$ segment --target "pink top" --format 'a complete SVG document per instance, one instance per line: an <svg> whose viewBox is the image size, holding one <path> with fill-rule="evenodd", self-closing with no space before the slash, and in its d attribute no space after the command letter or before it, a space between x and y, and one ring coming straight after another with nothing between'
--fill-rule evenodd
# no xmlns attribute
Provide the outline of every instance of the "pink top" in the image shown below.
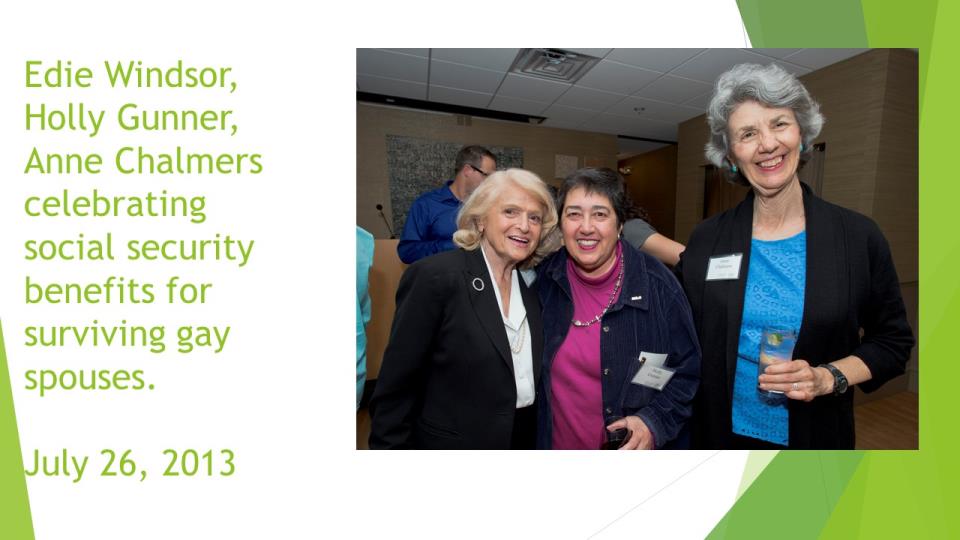
<svg viewBox="0 0 960 540"><path fill-rule="evenodd" d="M551 368L552 445L554 449L599 449L604 439L605 428L603 414L600 348L600 333L604 322L600 321L588 327L578 327L571 324L568 334L554 357ZM588 278L581 275L576 269L572 259L568 259L567 270L574 306L574 319L586 322L591 320L607 306L618 276L619 260L622 256L621 248L618 244L617 260L608 273L597 278Z"/></svg>

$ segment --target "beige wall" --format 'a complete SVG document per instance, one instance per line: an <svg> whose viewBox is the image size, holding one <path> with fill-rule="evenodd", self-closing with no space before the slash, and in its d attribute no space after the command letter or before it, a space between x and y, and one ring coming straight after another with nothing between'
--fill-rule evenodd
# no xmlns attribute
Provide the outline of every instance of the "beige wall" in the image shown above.
<svg viewBox="0 0 960 540"><path fill-rule="evenodd" d="M913 51L876 49L801 77L813 97L820 102L827 123L816 142L825 142L823 197L827 200L872 217L881 228L889 242L903 291L909 318L917 336L918 239L918 56ZM678 241L685 242L703 214L704 168L703 146L709 134L703 115L680 124L678 132L677 210L676 219ZM918 370L916 347L908 369L909 376L893 381L883 393L910 388L915 390Z"/></svg>
<svg viewBox="0 0 960 540"><path fill-rule="evenodd" d="M672 145L618 162L620 167L630 167L632 174L624 176L630 196L636 204L645 208L649 214L651 223L657 231L666 236L672 238L674 234L675 224L677 156L677 146Z"/></svg>
<svg viewBox="0 0 960 540"><path fill-rule="evenodd" d="M558 186L558 180L553 179L555 154L579 156L579 166L595 166L616 167L617 141L614 135L583 132L441 113L432 113L357 103L357 223L378 238L388 238L386 227L375 209L377 203L383 204L387 220L391 221L390 196L387 167L386 135L399 135L467 144L520 147L524 149L524 167L541 176L548 183ZM438 185L444 179L437 179Z"/></svg>

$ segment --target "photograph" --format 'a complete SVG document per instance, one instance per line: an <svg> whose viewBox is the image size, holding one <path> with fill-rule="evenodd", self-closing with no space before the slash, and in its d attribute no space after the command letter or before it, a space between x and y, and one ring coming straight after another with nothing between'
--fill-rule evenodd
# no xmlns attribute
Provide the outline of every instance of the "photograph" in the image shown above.
<svg viewBox="0 0 960 540"><path fill-rule="evenodd" d="M919 365L917 352L919 288L918 49L618 49L357 49L356 58L357 449L773 450L918 449Z"/></svg>

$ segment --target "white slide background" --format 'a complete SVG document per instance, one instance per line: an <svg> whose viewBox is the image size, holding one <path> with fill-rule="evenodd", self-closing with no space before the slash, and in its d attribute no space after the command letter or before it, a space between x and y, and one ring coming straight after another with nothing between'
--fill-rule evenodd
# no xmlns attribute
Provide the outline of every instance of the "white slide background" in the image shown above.
<svg viewBox="0 0 960 540"><path fill-rule="evenodd" d="M354 451L353 296L355 200L355 48L388 46L451 47L537 46L674 47L744 47L747 42L735 2L486 2L475 6L436 2L303 4L290 2L213 5L197 1L153 3L21 3L6 6L0 24L0 254L0 306L22 447L28 467L34 450L90 454L92 463L80 483L64 478L29 477L28 487L36 535L39 539L426 537L482 538L703 537L732 505L747 456L743 452L630 453L378 453ZM177 176L122 176L105 169L100 175L22 175L29 151L100 152L108 159L123 145L264 154L262 175ZM22 257L26 239L97 237L108 230L118 239L210 239L217 233L257 242L245 268L226 262L29 262ZM161 283L169 276L215 283L207 305L24 305L23 280L27 274L44 281L98 281L112 274ZM207 195L207 221L199 226L178 218L27 218L22 209L27 194L55 193L65 187L78 194L94 188L117 194L156 191ZM90 323L167 324L168 351L157 356L138 348L27 348L23 342L24 325ZM111 90L102 73L103 60L138 60L164 67L181 59L188 65L232 66L237 93L190 89ZM58 392L43 398L23 388L23 372L33 368L145 368L153 392ZM184 132L122 132L110 117L127 101L154 108L233 109L238 135ZM42 101L50 106L75 102L107 110L106 125L98 136L24 130L24 104ZM228 478L162 478L163 448L234 449L236 473ZM69 61L95 69L93 89L28 89L24 87L25 60ZM183 324L232 326L225 351L178 354L170 342L172 327ZM146 481L98 476L101 448L131 449L150 474Z"/></svg>

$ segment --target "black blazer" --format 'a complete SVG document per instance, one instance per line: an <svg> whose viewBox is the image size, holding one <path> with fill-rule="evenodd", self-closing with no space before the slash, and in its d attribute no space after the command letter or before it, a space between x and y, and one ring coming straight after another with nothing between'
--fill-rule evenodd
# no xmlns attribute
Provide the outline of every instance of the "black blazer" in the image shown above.
<svg viewBox="0 0 960 540"><path fill-rule="evenodd" d="M806 278L802 323L793 356L819 366L855 354L870 368L872 379L859 385L866 392L874 391L890 379L903 373L914 341L908 322L889 246L876 224L865 216L819 199L802 183L807 235ZM752 192L736 207L702 222L693 232L677 270L691 304L703 354L700 391L695 401L692 423L694 448L729 448L732 431L731 408L738 345L751 243L754 196ZM808 403L789 399L789 446L793 448L839 449L854 448L853 388L839 396L820 396ZM709 257L743 253L739 280L705 282Z"/></svg>
<svg viewBox="0 0 960 540"><path fill-rule="evenodd" d="M472 251L458 250L441 253L418 261L404 272L397 291L395 317L371 405L372 429L369 442L370 449L414 448L427 449L510 449L517 395L510 348L491 279L480 248ZM520 276L520 290L530 332L535 389L539 375L542 352L542 331L540 306L536 291L529 289ZM511 298L511 303L522 299Z"/></svg>

